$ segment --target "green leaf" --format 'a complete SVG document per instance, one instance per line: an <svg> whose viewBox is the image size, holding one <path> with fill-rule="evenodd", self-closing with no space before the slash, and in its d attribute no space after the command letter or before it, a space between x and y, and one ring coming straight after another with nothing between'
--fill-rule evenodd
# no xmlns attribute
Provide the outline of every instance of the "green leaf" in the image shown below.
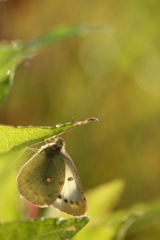
<svg viewBox="0 0 160 240"><path fill-rule="evenodd" d="M109 239L114 240L124 240L128 237L135 237L135 239L146 239L146 237L142 238L142 235L138 236L140 235L138 234L144 234L145 237L145 232L147 232L146 236L147 236L147 239L158 239L155 237L153 237L155 230L155 228L153 232L150 230L154 227L157 227L159 230L160 218L160 204L159 202L157 203L151 203L132 206L132 208L125 210L119 210L109 217L106 225L113 229L113 233L111 238Z"/></svg>
<svg viewBox="0 0 160 240"><path fill-rule="evenodd" d="M0 153L3 153L13 149L14 148L19 148L26 147L26 146L40 142L47 138L55 137L76 127L79 126L86 124L92 121L97 121L97 119L95 118L89 118L84 121L75 122L71 122L63 124L57 124L56 126L52 127L32 127L34 126L25 127L19 126L21 127L16 127L10 126L0 125Z"/></svg>
<svg viewBox="0 0 160 240"><path fill-rule="evenodd" d="M100 30L104 30L101 25L100 27L95 26L75 25L66 25L59 27L44 35L25 44L23 44L19 41L13 41L9 44L5 43L1 43L0 46L0 104L4 100L8 93L12 84L14 73L16 68L18 64L24 60L24 58L32 57L36 54L37 54L41 51L46 47L50 45L55 43L60 42L73 37L80 36L93 32L96 32ZM105 31L107 30L109 29L105 29Z"/></svg>
<svg viewBox="0 0 160 240"><path fill-rule="evenodd" d="M0 103L4 100L8 93L13 82L14 72L17 65L22 59L23 54L22 45L19 43L13 42L9 44L5 43L1 43L0 46Z"/></svg>
<svg viewBox="0 0 160 240"><path fill-rule="evenodd" d="M111 210L114 206L116 206L119 200L124 189L124 181L120 179L119 179L112 182L103 184L94 189L89 191L87 194L87 200L89 207L88 213L90 217L96 219L100 217L105 215L106 217L106 213ZM93 200L94 198L94 202Z"/></svg>
<svg viewBox="0 0 160 240"><path fill-rule="evenodd" d="M10 240L14 239L19 240L26 240L24 239L36 240L40 239L41 240L56 240L69 239L71 238L90 221L88 217L83 217L81 218L72 218L67 220L61 219L40 219L29 221L18 222L14 222L2 224L0 226L0 239L3 240Z"/></svg>
<svg viewBox="0 0 160 240"><path fill-rule="evenodd" d="M157 227L158 231L159 230L160 222L160 203L159 201L157 202L151 202L148 204L139 204L134 206L130 211L134 213L130 215L130 218L132 218L132 223L128 229L127 228L126 237L136 236L135 237L136 240L140 233L147 232L148 238L149 239L152 239L153 233L151 230L152 228ZM153 239L156 239L156 237L154 238L153 236ZM142 238L145 239L145 238L146 237ZM154 231L155 233L155 228ZM150 238L149 237L150 235Z"/></svg>
<svg viewBox="0 0 160 240"><path fill-rule="evenodd" d="M23 157L24 149L21 149L17 151L9 151L6 155L4 154L0 156L0 218L1 222L8 221L12 221L16 219L21 219L23 214L23 211L21 211L21 207L19 201L19 194L18 189L16 183L16 176L20 167L20 162L18 163L17 159L22 158L23 160Z"/></svg>
<svg viewBox="0 0 160 240"><path fill-rule="evenodd" d="M88 214L90 217L90 224L81 232L75 237L75 240L88 239L96 240L99 239L103 239L110 240L114 232L114 231L113 227L107 227L106 224L106 220L111 211L116 205L119 200L122 193L124 189L124 183L123 181L119 179L112 182L101 185L94 189L89 191L86 195L88 206Z"/></svg>
<svg viewBox="0 0 160 240"><path fill-rule="evenodd" d="M146 204L139 204L135 205L128 209L120 210L112 212L111 211L115 204L118 200L121 194L124 187L124 182L118 180L108 184L108 193L105 189L105 185L100 186L99 188L95 189L86 195L88 201L90 220L90 224L81 232L74 238L75 240L86 239L90 239L95 240L99 239L114 240L123 240L132 238L136 240L145 239L159 239L160 233L159 229L160 223L160 201ZM106 200L106 206L104 203ZM102 210L101 207L101 203L102 205ZM91 208L97 209L95 210ZM107 183L106 188L107 190ZM98 210L100 213L99 215ZM102 211L103 209L103 215Z"/></svg>

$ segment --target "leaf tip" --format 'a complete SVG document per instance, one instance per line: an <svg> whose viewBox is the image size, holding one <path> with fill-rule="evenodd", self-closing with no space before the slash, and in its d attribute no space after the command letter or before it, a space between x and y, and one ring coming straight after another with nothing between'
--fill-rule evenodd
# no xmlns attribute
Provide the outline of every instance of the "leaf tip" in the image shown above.
<svg viewBox="0 0 160 240"><path fill-rule="evenodd" d="M94 117L90 117L90 118L85 119L87 120L76 122L76 124L75 122L76 126L80 126L88 123L94 121L98 121L98 119Z"/></svg>
<svg viewBox="0 0 160 240"><path fill-rule="evenodd" d="M98 118L92 117L91 117L87 119L83 122L89 123L87 122L95 121L99 121Z"/></svg>

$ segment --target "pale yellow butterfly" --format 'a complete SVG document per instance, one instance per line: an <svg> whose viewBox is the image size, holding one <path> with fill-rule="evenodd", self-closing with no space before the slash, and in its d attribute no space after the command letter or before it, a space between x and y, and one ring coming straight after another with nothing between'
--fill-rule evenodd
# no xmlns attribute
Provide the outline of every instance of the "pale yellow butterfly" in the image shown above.
<svg viewBox="0 0 160 240"><path fill-rule="evenodd" d="M65 149L65 141L61 138L56 138L55 142L49 143L43 146L33 155L29 161L24 164L19 173L17 177L17 182L20 194L29 201L36 205L40 207L44 207L53 206L61 211L74 216L80 216L86 214L87 206L86 201L80 181L78 173L74 163L71 158L68 154Z"/></svg>

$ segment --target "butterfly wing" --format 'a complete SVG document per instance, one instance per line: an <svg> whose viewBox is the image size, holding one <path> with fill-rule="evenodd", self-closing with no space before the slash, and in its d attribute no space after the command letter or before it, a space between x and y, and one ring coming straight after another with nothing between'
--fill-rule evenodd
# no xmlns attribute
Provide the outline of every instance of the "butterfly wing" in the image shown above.
<svg viewBox="0 0 160 240"><path fill-rule="evenodd" d="M77 170L72 160L68 154L64 151L62 154L65 160L65 178L63 187L61 192L56 200L54 201L53 206L66 213L76 216L80 216L85 214L87 209L85 196L84 195Z"/></svg>
<svg viewBox="0 0 160 240"><path fill-rule="evenodd" d="M64 183L65 175L65 165L63 156L57 152L57 154L52 147L50 150L51 154L48 156L46 148L48 152L49 145L45 145L42 150L40 150L35 154L33 156L22 168L19 173L17 177L17 182L19 190L21 195L32 203L41 207L45 207L52 204L59 195L62 189Z"/></svg>

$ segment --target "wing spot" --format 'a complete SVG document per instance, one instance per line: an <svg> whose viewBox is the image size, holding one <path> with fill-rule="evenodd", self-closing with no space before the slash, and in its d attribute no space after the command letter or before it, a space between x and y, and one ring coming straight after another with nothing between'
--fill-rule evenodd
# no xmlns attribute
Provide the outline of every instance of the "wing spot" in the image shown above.
<svg viewBox="0 0 160 240"><path fill-rule="evenodd" d="M47 177L46 180L47 185L48 184L52 184L54 182L53 178Z"/></svg>
<svg viewBox="0 0 160 240"><path fill-rule="evenodd" d="M68 177L68 181L72 181L73 179L73 177Z"/></svg>
<svg viewBox="0 0 160 240"><path fill-rule="evenodd" d="M68 203L68 200L66 199L63 200L67 203Z"/></svg>
<svg viewBox="0 0 160 240"><path fill-rule="evenodd" d="M70 204L73 205L75 203L72 201L70 201Z"/></svg>
<svg viewBox="0 0 160 240"><path fill-rule="evenodd" d="M58 185L64 185L64 181L62 181L58 183L60 184Z"/></svg>
<svg viewBox="0 0 160 240"><path fill-rule="evenodd" d="M60 194L58 197L60 200L62 198Z"/></svg>

